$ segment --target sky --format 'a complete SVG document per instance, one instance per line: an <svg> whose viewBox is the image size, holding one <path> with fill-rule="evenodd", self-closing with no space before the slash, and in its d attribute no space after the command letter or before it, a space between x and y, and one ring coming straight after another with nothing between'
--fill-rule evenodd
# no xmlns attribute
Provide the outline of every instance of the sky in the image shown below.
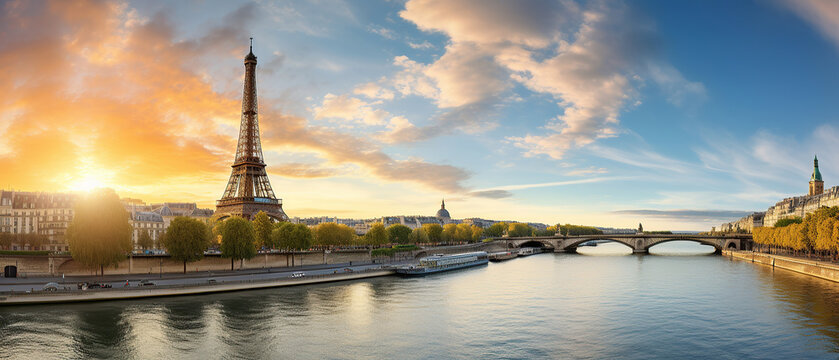
<svg viewBox="0 0 839 360"><path fill-rule="evenodd" d="M434 215L444 197L451 217L580 224L660 230L703 230L766 208L786 197L806 195L814 154L818 154L826 188L837 185L839 171L839 0L728 1L420 0L396 1L10 1L0 3L0 188L30 191L84 191L103 186L148 202L193 202L211 208L224 191L234 156L241 112L243 60L251 36L258 61L257 82L262 145L271 185L290 217L329 216L364 219L387 215Z"/></svg>

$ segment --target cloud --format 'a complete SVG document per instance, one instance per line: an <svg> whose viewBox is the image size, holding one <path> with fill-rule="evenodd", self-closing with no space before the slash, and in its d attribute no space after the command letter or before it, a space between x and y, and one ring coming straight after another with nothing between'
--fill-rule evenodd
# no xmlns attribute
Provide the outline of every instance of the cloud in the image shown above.
<svg viewBox="0 0 839 360"><path fill-rule="evenodd" d="M656 82L667 96L667 100L671 103L678 106L685 105L690 102L697 103L701 103L707 99L707 93L703 84L699 82L693 82L688 80L677 70L672 65L666 64L650 64L648 67L648 72L652 80Z"/></svg>
<svg viewBox="0 0 839 360"><path fill-rule="evenodd" d="M481 191L472 191L466 194L475 197L479 197L493 199L499 199L511 197L513 194L505 190L485 190Z"/></svg>
<svg viewBox="0 0 839 360"><path fill-rule="evenodd" d="M396 34L393 30L378 26L371 25L366 29L370 32L391 40L398 38Z"/></svg>
<svg viewBox="0 0 839 360"><path fill-rule="evenodd" d="M354 94L362 95L368 98L373 99L392 100L394 97L394 92L374 82L369 82L356 86L353 90Z"/></svg>
<svg viewBox="0 0 839 360"><path fill-rule="evenodd" d="M550 1L546 0L524 1L487 0L475 1L451 0L413 0L406 3L404 11L399 12L401 17L414 23L422 30L443 32L451 37L453 42L491 43L508 42L537 47L547 46L557 34L561 22L568 13L578 12L576 4L570 1Z"/></svg>
<svg viewBox="0 0 839 360"><path fill-rule="evenodd" d="M573 170L566 173L566 175L571 176L587 176L592 175L603 174L608 173L608 170L604 168L589 167L589 168Z"/></svg>
<svg viewBox="0 0 839 360"><path fill-rule="evenodd" d="M370 104L360 99L346 95L336 95L329 93L325 95L321 106L313 109L315 119L333 118L360 122L367 125L379 125L383 124L386 117L391 115L384 110L372 108Z"/></svg>
<svg viewBox="0 0 839 360"><path fill-rule="evenodd" d="M839 47L839 2L831 0L785 0L781 2L799 16L809 22L826 37Z"/></svg>
<svg viewBox="0 0 839 360"><path fill-rule="evenodd" d="M600 177L594 178L562 181L541 183L511 185L499 186L485 189L475 190L473 192L479 192L499 190L517 190L534 188L564 186L610 181L627 180L632 178L624 177Z"/></svg>
<svg viewBox="0 0 839 360"><path fill-rule="evenodd" d="M301 163L285 163L281 164L271 164L270 167L271 172L285 177L304 178L315 178L330 177L338 174L338 172L334 169L323 168L316 165Z"/></svg>
<svg viewBox="0 0 839 360"><path fill-rule="evenodd" d="M637 210L625 210L611 211L612 214L654 218L656 219L675 220L700 221L706 222L719 221L729 221L741 218L752 213L751 211L723 210L696 210L690 209L662 210L635 209Z"/></svg>
<svg viewBox="0 0 839 360"><path fill-rule="evenodd" d="M182 39L165 11L145 18L121 3L90 1L6 3L0 14L0 86L0 168L4 169L2 186L35 190L66 190L69 184L95 177L125 194L133 194L154 201L167 198L184 180L194 184L183 196L220 194L227 176L238 133L241 93L214 91L214 79L207 75L206 67L226 61L241 68L241 56L246 53L248 29L262 14L250 3L196 31L192 37ZM281 99L260 97L260 116L264 148L294 147L316 152L333 164L354 164L365 174L387 182L407 182L445 192L466 191L463 183L471 174L455 166L432 164L416 158L394 159L366 139L308 124L305 119L280 112ZM356 98L331 95L322 112L375 123L380 114ZM329 169L307 168L300 164L280 164L274 168L297 177L328 176Z"/></svg>
<svg viewBox="0 0 839 360"><path fill-rule="evenodd" d="M420 43L410 42L408 42L408 44L411 48L421 50L433 49L434 45L427 41L424 41Z"/></svg>
<svg viewBox="0 0 839 360"><path fill-rule="evenodd" d="M399 16L416 24L420 30L445 33L451 40L443 55L430 64L421 64L404 57L397 57L396 64L405 64L404 69L394 77L394 83L403 95L412 94L434 99L440 109L451 109L454 115L459 107L470 106L481 109L484 121L492 121L492 116L485 116L490 108L501 104L502 95L520 84L535 92L550 95L560 108L559 114L547 122L542 133L507 138L528 156L545 155L560 160L568 150L585 146L603 138L615 137L620 133L619 122L620 113L630 104L638 103L638 89L648 76L664 90L674 104L683 104L705 96L704 85L688 80L671 65L658 60L658 39L650 22L621 3L611 2L592 2L583 7L572 1L546 1L536 0L513 2L456 0L452 1L410 0ZM402 141L415 141L427 138L440 128L451 129L475 128L474 123L457 116L441 116L420 137L394 136Z"/></svg>

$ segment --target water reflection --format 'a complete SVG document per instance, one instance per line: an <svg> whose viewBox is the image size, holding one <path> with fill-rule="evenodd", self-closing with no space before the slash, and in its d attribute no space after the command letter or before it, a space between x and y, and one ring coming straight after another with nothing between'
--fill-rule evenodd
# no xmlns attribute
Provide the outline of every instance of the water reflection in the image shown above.
<svg viewBox="0 0 839 360"><path fill-rule="evenodd" d="M707 250L697 243L662 243L659 254L695 254L691 256L588 256L577 254L541 254L465 270L418 278L389 277L350 282L187 297L86 304L0 308L0 358L239 358L258 359L289 358L389 358L412 359L443 358L693 358L834 358L839 350L839 284L717 256L707 256ZM625 245L604 244L582 249L602 255L628 255Z"/></svg>

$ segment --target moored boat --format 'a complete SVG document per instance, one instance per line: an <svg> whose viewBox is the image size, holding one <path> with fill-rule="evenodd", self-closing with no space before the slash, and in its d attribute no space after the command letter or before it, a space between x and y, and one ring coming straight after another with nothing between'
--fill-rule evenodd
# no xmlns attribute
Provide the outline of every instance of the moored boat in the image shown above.
<svg viewBox="0 0 839 360"><path fill-rule="evenodd" d="M489 261L496 262L504 261L507 260L515 258L519 255L517 251L501 251L503 252L498 252L490 253L488 256Z"/></svg>
<svg viewBox="0 0 839 360"><path fill-rule="evenodd" d="M448 255L438 254L421 258L419 265L415 265L401 266L396 268L397 273L405 275L421 275L451 270L480 265L487 264L488 260L488 255L485 251Z"/></svg>
<svg viewBox="0 0 839 360"><path fill-rule="evenodd" d="M542 248L529 247L525 247L527 248L523 248L519 249L518 256L523 257L524 257L540 253L542 252Z"/></svg>

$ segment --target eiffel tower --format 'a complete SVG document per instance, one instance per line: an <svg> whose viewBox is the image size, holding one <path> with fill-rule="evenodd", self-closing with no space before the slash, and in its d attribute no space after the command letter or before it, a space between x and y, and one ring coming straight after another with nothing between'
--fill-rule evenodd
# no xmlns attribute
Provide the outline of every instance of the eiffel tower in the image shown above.
<svg viewBox="0 0 839 360"><path fill-rule="evenodd" d="M216 218L221 219L233 216L240 216L250 220L259 211L265 211L268 216L278 221L285 221L289 219L282 209L282 200L276 198L269 181L265 168L261 146L258 123L256 85L256 73L257 58L252 51L252 37L251 39L250 52L244 57L245 74L240 131L236 153L230 178L222 198L216 204Z"/></svg>

